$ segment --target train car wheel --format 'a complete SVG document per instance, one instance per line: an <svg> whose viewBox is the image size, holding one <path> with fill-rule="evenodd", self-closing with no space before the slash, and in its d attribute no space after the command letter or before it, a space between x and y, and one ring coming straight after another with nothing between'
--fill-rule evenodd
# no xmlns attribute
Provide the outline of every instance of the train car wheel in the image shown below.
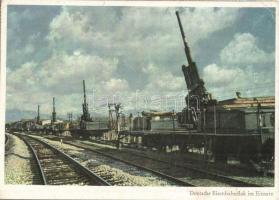
<svg viewBox="0 0 279 200"><path fill-rule="evenodd" d="M262 159L266 161L271 161L274 157L274 139L269 138L269 139L266 140L264 144L263 144L261 149Z"/></svg>

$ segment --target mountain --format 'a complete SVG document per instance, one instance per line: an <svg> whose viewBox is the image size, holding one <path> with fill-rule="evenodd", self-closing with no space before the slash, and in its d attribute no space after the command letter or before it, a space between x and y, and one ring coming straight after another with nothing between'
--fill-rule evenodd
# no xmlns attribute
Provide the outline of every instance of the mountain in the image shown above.
<svg viewBox="0 0 279 200"><path fill-rule="evenodd" d="M5 119L6 119L6 123L9 122L18 121L22 119L35 119L37 116L37 112L31 111L25 111L17 109L9 109L11 110L6 110L6 114ZM47 119L50 118L50 115L45 114L41 114L41 116L39 117Z"/></svg>

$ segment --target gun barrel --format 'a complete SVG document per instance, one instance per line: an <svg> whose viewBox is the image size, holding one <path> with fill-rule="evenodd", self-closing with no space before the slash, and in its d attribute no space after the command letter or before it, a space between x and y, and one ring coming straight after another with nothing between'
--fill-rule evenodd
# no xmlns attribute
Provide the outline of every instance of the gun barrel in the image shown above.
<svg viewBox="0 0 279 200"><path fill-rule="evenodd" d="M52 119L52 123L55 122L56 122L56 118L55 105L55 97L53 97L53 106Z"/></svg>
<svg viewBox="0 0 279 200"><path fill-rule="evenodd" d="M37 121L39 124L40 118L40 105L38 105L37 114Z"/></svg>
<svg viewBox="0 0 279 200"><path fill-rule="evenodd" d="M186 39L182 24L180 18L179 13L180 12L176 11L176 14L179 25L180 30L184 46L184 48L187 60L189 65L191 65L193 63L190 52L188 45L186 41Z"/></svg>
<svg viewBox="0 0 279 200"><path fill-rule="evenodd" d="M53 97L53 112L55 112L55 97Z"/></svg>
<svg viewBox="0 0 279 200"><path fill-rule="evenodd" d="M83 85L84 99L84 103L86 106L86 93L85 84L85 80L83 80Z"/></svg>
<svg viewBox="0 0 279 200"><path fill-rule="evenodd" d="M181 33L183 41L185 41L185 36L182 24L181 25L180 15L179 17L179 13L180 12L176 11L176 14L178 21Z"/></svg>

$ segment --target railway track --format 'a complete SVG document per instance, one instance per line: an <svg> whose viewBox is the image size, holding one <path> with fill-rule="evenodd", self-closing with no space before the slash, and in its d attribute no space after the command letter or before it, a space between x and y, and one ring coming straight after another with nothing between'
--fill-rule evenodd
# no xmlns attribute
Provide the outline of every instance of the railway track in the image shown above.
<svg viewBox="0 0 279 200"><path fill-rule="evenodd" d="M211 172L196 168L195 168L193 164L192 166L188 165L175 164L174 163L175 167L188 169L189 170L194 171L201 174L202 175L208 176L214 178L215 180L219 180L232 186L239 187L262 187L256 184L253 184L238 180L231 178L227 176L222 175ZM162 160L153 158L146 156L141 155L133 153L131 154L141 159L143 162L143 159L150 160L160 163L165 164L169 164L169 162L167 161Z"/></svg>
<svg viewBox="0 0 279 200"><path fill-rule="evenodd" d="M11 145L12 141L11 136L9 132L5 132L5 147L7 147Z"/></svg>
<svg viewBox="0 0 279 200"><path fill-rule="evenodd" d="M112 154L102 152L91 148L84 144L79 143L79 144L67 141L66 143L77 147L96 152L97 153L122 162L130 164L140 168L145 168L147 167L143 167L140 163L151 163L149 162L157 163L158 168L154 169L148 168L150 170L164 174L169 172L169 176L175 178L176 176L180 176L181 178L181 173L177 173L173 170L169 171L170 167L170 165L175 166L176 171L185 171L190 172L195 175L191 176L191 179L201 179L205 180L207 178L210 183L210 180L217 182L220 182L220 186L222 185L226 186L243 187L262 187L259 185L242 181L229 177L211 172L203 170L196 168L193 166L181 165L172 163L172 164L167 161L165 161L153 158L147 156L131 153L130 156L131 158L131 154L133 155L133 159L127 159L125 160L121 158L111 155ZM191 181L189 182L186 180L182 182L186 182L190 185L187 186L199 186ZM181 179L176 178L176 179L181 180Z"/></svg>
<svg viewBox="0 0 279 200"><path fill-rule="evenodd" d="M5 133L5 145L7 145L9 139L7 135Z"/></svg>
<svg viewBox="0 0 279 200"><path fill-rule="evenodd" d="M110 167L104 168L106 167L98 167L103 164L99 163L104 163L108 166L114 166L111 168L117 168L129 173L138 175L141 177L146 177L150 178L151 177L159 181L164 181L167 185L184 186L195 186L195 185L166 174L158 171L151 168L144 167L140 165L136 165L136 164L116 157L105 154L101 152L92 150L92 149L77 145L67 143L67 144L78 147L91 152L95 154L94 159L98 164L87 167L96 174L104 179L104 180L112 185L126 185L125 183L129 178L121 176L117 176L117 171L113 171ZM69 152L66 153L76 160L80 159L79 157ZM79 162L86 162L86 160L82 160Z"/></svg>
<svg viewBox="0 0 279 200"><path fill-rule="evenodd" d="M11 146L12 142L11 135L10 137L9 133L5 133L5 155L9 153L10 151Z"/></svg>
<svg viewBox="0 0 279 200"><path fill-rule="evenodd" d="M9 151L9 148L10 144L9 146L10 140L10 139L8 135L8 134L5 133L5 157L7 155Z"/></svg>
<svg viewBox="0 0 279 200"><path fill-rule="evenodd" d="M19 137L28 145L31 150L36 162L37 168L37 172L40 175L36 176L41 178L41 184L48 185L111 185L96 174L95 174L67 155L59 150L40 140L24 135L16 134ZM36 181L39 182L39 180Z"/></svg>
<svg viewBox="0 0 279 200"><path fill-rule="evenodd" d="M221 180L225 183L226 182L230 184L231 186L240 187L264 187L261 185L250 183L236 179L233 178L225 175L219 174L218 175L218 170L215 172L203 170L201 167L197 167L194 160L190 161L192 162L187 161L187 164L181 164L173 163L174 167L185 168L189 170L195 171L201 174L202 174L217 178L215 179L217 180ZM130 151L128 152L130 153L124 152L121 153L128 154L129 154L139 158L142 162L145 162L145 160L153 160L159 163L168 164L171 162L160 159L157 159L153 157L148 156L141 154L134 153ZM103 141L93 140L94 142L102 144L110 145L114 146L114 144L110 142L106 143L106 141ZM255 169L250 169L254 172L249 171L252 173L255 173L254 170ZM129 149L134 149L131 147L125 147Z"/></svg>

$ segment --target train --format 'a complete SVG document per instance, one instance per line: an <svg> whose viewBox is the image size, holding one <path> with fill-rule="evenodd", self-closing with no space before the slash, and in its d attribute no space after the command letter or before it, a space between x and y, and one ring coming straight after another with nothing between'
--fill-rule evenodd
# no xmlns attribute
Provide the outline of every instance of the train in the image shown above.
<svg viewBox="0 0 279 200"><path fill-rule="evenodd" d="M185 80L186 88L188 92L185 98L185 108L178 112L172 111L168 112L150 111L143 111L140 116L133 117L131 114L128 120L120 117L119 113L120 105L114 105L115 109L115 115L114 126L112 117L106 121L95 121L91 118L86 100L85 85L85 81L83 81L84 100L82 107L83 113L78 123L69 122L70 126L60 125L56 124L56 116L55 107L53 106L52 122L50 126L47 130L52 131L62 132L67 130L71 132L72 136L85 137L89 138L93 136L108 138L112 140L118 140L118 144L123 140L133 143L136 141L141 146L164 150L168 147L177 146L180 151L190 151L194 149L202 149L205 158L212 157L217 162L227 162L230 156L237 158L242 162L248 162L251 160L264 160L270 162L274 162L275 114L275 96L263 97L242 97L240 93L236 91L236 97L230 99L219 101L213 98L211 93L208 92L205 86L205 82L200 78L196 64L192 59L190 49L188 45L180 18L179 13L176 12L177 19L181 34L185 53L188 65L182 65L182 70ZM34 127L33 130L46 130L45 126L35 126L34 123L26 122L22 122L7 127L9 128L24 129Z"/></svg>
<svg viewBox="0 0 279 200"><path fill-rule="evenodd" d="M236 97L230 99L219 101L212 98L212 94L206 91L204 80L200 78L196 64L192 59L189 46L186 41L184 30L178 12L176 12L178 22L184 46L184 49L188 65L182 65L182 70L185 80L188 92L185 98L186 107L181 111L176 113L172 112L143 112L141 119L135 118L133 131L137 133L142 129L142 143L146 146L155 147L160 149L169 146L177 145L182 150L189 149L192 147L203 148L205 154L209 151L213 154L216 161L227 162L229 156L234 156L243 162L247 162L251 160L263 159L267 161L273 161L274 157L275 117L275 96L261 97L241 97L240 92L236 92Z"/></svg>
<svg viewBox="0 0 279 200"><path fill-rule="evenodd" d="M185 115L189 114L185 108L180 112L170 114L167 112L162 118L162 112L143 112L142 117L138 117L134 119L133 133L142 132L142 143L144 146L155 147L158 149L163 149L167 146L179 146L179 150L188 150L192 148L202 148L206 151L210 151L216 161L227 161L229 156L233 156L242 162L247 162L252 159L253 160L263 159L269 161L274 159L275 110L274 109L275 97L264 97L242 98L237 98L221 101L214 106L198 111L197 124L190 124Z"/></svg>

